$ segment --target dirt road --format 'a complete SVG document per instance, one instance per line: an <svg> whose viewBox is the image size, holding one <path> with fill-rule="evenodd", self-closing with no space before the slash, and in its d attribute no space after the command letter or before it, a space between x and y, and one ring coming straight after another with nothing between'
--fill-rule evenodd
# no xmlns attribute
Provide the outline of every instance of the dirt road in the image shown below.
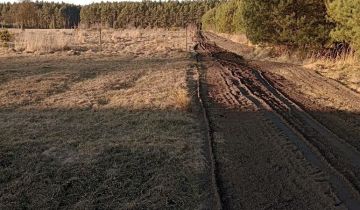
<svg viewBox="0 0 360 210"><path fill-rule="evenodd" d="M216 164L217 181L223 209L360 209L360 146L359 111L360 95L331 80L324 78L317 74L297 67L257 61L246 61L239 55L226 50L218 46L227 47L221 41L201 35L197 49L202 67L202 95L208 113L213 140L213 147Z"/></svg>

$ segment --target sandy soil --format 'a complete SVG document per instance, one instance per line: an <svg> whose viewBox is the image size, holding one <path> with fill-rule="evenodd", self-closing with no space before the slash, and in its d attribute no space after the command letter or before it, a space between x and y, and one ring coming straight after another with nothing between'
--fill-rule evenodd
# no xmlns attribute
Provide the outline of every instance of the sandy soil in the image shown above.
<svg viewBox="0 0 360 210"><path fill-rule="evenodd" d="M202 48L205 52L206 80L204 80L208 89L209 111L212 118L212 125L217 138L214 139L224 206L233 209L241 208L246 209L263 208L278 209L326 209L341 208L358 209L360 204L358 178L360 154L358 150L359 128L359 95L341 84L298 66L264 61L254 61L248 62L235 54L217 47L213 43L231 50L236 49L237 53L247 53L248 49L229 41L220 40L212 36L201 44ZM292 199L282 198L282 192L287 195ZM259 198L253 196L260 194ZM281 166L279 171L277 166ZM294 188L293 183L297 183Z"/></svg>

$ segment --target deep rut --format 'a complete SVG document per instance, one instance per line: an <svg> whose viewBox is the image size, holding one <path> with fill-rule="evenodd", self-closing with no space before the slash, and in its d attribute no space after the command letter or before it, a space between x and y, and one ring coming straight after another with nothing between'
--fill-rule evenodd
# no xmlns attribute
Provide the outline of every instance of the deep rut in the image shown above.
<svg viewBox="0 0 360 210"><path fill-rule="evenodd" d="M222 88L223 92L219 91L214 93L226 106L234 108L239 108L244 111L261 113L265 120L267 120L290 142L296 147L313 167L318 169L328 177L326 180L330 185L336 196L339 200L334 203L334 208L342 206L351 209L360 209L360 198L359 194L360 184L360 154L358 150L344 141L316 120L299 106L280 92L263 76L261 72L247 65L241 57L233 53L228 52L210 43L204 36L200 35L200 51L205 54L218 65L218 73L224 84ZM221 196L226 208L232 208L237 205L229 204L231 199L227 199L233 192ZM287 209L276 204L276 209L278 207ZM226 188L226 186L220 186L220 188ZM218 115L218 111L214 112Z"/></svg>

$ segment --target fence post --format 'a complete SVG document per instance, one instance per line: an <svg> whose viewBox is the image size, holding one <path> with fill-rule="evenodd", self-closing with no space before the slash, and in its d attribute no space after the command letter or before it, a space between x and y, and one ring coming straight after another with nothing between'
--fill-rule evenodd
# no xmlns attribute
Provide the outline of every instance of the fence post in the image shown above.
<svg viewBox="0 0 360 210"><path fill-rule="evenodd" d="M101 24L99 24L99 39L100 51L102 51L102 31Z"/></svg>
<svg viewBox="0 0 360 210"><path fill-rule="evenodd" d="M185 29L186 43L185 47L185 51L188 51L188 39L187 41L188 37L188 33L187 29L188 31L187 27L188 28L186 24Z"/></svg>

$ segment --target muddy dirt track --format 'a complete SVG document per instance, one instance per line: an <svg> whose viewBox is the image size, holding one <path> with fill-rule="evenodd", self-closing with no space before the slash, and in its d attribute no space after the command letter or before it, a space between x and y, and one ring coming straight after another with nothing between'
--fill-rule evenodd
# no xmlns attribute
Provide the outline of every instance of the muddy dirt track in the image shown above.
<svg viewBox="0 0 360 210"><path fill-rule="evenodd" d="M245 60L239 55L226 50L218 46L215 40L201 34L197 48L199 61L202 66L201 91L209 118L213 141L213 147L216 164L217 183L223 209L360 209L360 152L359 117L360 95L347 89L341 85L310 72L293 67L277 68L276 64ZM275 72L281 68L281 73ZM308 94L310 88L312 95ZM302 92L304 88L307 92Z"/></svg>

